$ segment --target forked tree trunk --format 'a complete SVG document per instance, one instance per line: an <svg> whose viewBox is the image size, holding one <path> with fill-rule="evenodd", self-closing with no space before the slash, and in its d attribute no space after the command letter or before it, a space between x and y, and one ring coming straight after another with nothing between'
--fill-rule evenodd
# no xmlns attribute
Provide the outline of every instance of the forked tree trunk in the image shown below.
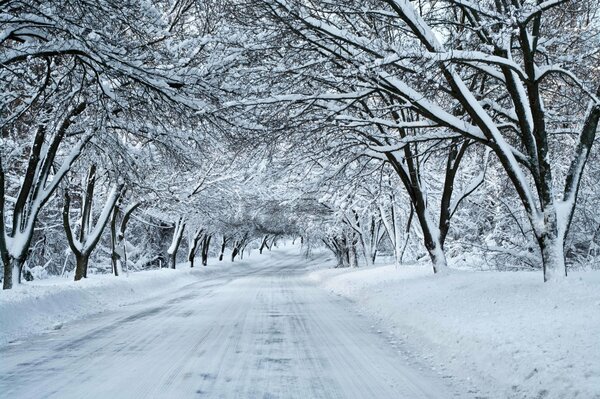
<svg viewBox="0 0 600 399"><path fill-rule="evenodd" d="M21 272L28 255L30 246L38 216L44 206L51 197L74 162L79 157L84 146L91 139L91 134L87 134L72 147L71 151L62 151L61 144L69 128L75 120L86 108L86 103L80 103L69 111L57 126L51 139L47 140L47 130L48 126L44 123L38 127L30 153L27 166L12 212L12 232L8 233L5 222L5 178L2 163L0 158L0 255L2 259L4 275L3 288L10 289L20 282ZM61 152L65 155L61 164L55 162L56 155Z"/></svg>
<svg viewBox="0 0 600 399"><path fill-rule="evenodd" d="M338 236L330 237L327 239L323 239L322 241L330 251L332 251L335 257L337 262L335 268L345 268L350 267L351 263L351 256L350 245L348 241L347 237L343 236Z"/></svg>
<svg viewBox="0 0 600 399"><path fill-rule="evenodd" d="M117 232L117 220L120 212L120 208L118 204L115 205L111 219L111 256L113 272L116 277L121 272L126 269L127 258L125 244L125 234L129 220L132 214L144 201L140 201L132 204L125 208L122 220L121 221L119 230Z"/></svg>
<svg viewBox="0 0 600 399"><path fill-rule="evenodd" d="M70 215L70 197L67 191L65 194L63 213L63 225L69 246L76 257L76 261L75 282L87 277L88 259L100 240L102 233L115 209L116 204L123 190L123 184L113 186L107 197L102 211L95 224L92 223L93 201L94 191L96 179L96 166L92 165L89 171L86 183L85 196L82 202L79 237L75 237L71 226Z"/></svg>

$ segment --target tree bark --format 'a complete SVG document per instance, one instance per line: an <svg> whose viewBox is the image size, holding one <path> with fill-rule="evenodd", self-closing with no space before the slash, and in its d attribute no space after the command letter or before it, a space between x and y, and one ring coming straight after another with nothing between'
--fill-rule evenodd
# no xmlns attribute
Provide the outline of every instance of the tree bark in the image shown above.
<svg viewBox="0 0 600 399"><path fill-rule="evenodd" d="M203 240L201 252L202 258L202 264L203 266L207 266L209 250L210 243L212 238L212 235L205 235L204 239Z"/></svg>
<svg viewBox="0 0 600 399"><path fill-rule="evenodd" d="M238 248L236 244L233 248L233 251L231 253L231 260L232 262L235 261L235 258L240 250Z"/></svg>
<svg viewBox="0 0 600 399"><path fill-rule="evenodd" d="M118 273L125 269L126 271L126 264L127 260L125 244L125 234L131 215L138 207L142 205L143 201L141 201L133 204L124 209L123 217L121 221L119 230L117 232L117 221L120 209L120 208L116 203L115 205L111 219L111 235L112 251L111 258L113 265L113 273L118 277ZM121 250L121 254L117 253L119 248Z"/></svg>
<svg viewBox="0 0 600 399"><path fill-rule="evenodd" d="M262 254L265 247L267 247L267 241L269 237L268 235L265 235L262 240L259 249L259 254Z"/></svg>
<svg viewBox="0 0 600 399"><path fill-rule="evenodd" d="M118 264L120 257L117 251L118 239L117 237L116 224L119 211L119 206L115 204L111 218L110 224L111 240L111 259L112 269L114 276L119 276L119 270Z"/></svg>
<svg viewBox="0 0 600 399"><path fill-rule="evenodd" d="M186 224L184 221L183 217L180 217L176 223L174 229L172 241L171 245L167 251L169 258L170 269L176 269L177 253L181 243L185 229Z"/></svg>
<svg viewBox="0 0 600 399"><path fill-rule="evenodd" d="M21 283L22 270L25 260L21 259L8 258L7 260L3 260L4 272L3 289L10 289L17 285Z"/></svg>
<svg viewBox="0 0 600 399"><path fill-rule="evenodd" d="M89 254L76 254L76 264L75 277L75 281L79 281L83 278L87 278L87 273L89 258Z"/></svg>
<svg viewBox="0 0 600 399"><path fill-rule="evenodd" d="M567 276L567 271L564 250L564 239L559 232L557 217L556 213L552 208L546 212L546 219L544 225L544 232L538 238L538 243L542 257L543 273L545 282L552 280L559 280Z"/></svg>
<svg viewBox="0 0 600 399"><path fill-rule="evenodd" d="M228 240L225 235L223 235L222 240L220 252L219 257L219 261L222 261L224 256L224 253L226 246Z"/></svg>
<svg viewBox="0 0 600 399"><path fill-rule="evenodd" d="M202 237L203 229L199 229L194 235L191 241L190 246L188 253L188 260L190 263L190 267L193 268L194 266L194 262L199 242Z"/></svg>

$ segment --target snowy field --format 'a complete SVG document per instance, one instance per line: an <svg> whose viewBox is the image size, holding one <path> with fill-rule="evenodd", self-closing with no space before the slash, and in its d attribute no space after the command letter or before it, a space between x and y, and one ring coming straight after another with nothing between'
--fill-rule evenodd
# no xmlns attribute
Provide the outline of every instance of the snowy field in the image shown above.
<svg viewBox="0 0 600 399"><path fill-rule="evenodd" d="M542 284L540 273L517 272L513 273L452 271L448 276L439 277L430 275L429 267L409 266L396 269L392 265L366 269L313 271L308 278L334 293L352 300L365 313L374 318L390 341L402 351L426 361L430 368L446 378L456 378L477 396L495 398L600 398L600 272L574 273L564 283Z"/></svg>

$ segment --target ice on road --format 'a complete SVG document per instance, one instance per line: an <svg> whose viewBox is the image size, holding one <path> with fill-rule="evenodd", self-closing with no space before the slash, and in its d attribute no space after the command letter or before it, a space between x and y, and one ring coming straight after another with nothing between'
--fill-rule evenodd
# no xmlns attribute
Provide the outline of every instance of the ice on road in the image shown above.
<svg viewBox="0 0 600 399"><path fill-rule="evenodd" d="M441 380L413 369L382 336L372 329L368 321L350 309L347 303L306 282L300 258L274 253L264 257L264 263L255 262L245 270L191 284L166 297L127 307L66 325L62 329L0 349L0 394L7 398L288 398L445 398L454 396Z"/></svg>

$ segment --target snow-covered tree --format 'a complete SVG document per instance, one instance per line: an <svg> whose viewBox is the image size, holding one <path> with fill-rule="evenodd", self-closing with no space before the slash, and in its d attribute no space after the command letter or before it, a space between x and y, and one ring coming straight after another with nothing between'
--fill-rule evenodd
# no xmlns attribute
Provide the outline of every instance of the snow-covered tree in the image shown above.
<svg viewBox="0 0 600 399"><path fill-rule="evenodd" d="M367 102L374 94L387 98L388 111L402 115L382 120L378 114L353 120L417 133L415 138L409 137L390 147L384 141L380 150L391 149L399 154L408 147L407 142L442 139L459 147L471 141L488 147L504 170L524 207L539 247L546 280L566 275L564 244L574 212L582 174L594 140L600 115L597 62L598 26L587 11L593 4L587 1L561 2L473 2L459 0L415 3L407 0L388 0L361 2L315 2L264 0L257 6L270 22L292 37L288 42L295 53L303 53L275 63L273 70L296 84L268 101L326 101L344 99L353 104ZM568 143L561 142L560 152L571 159L566 163L560 162L556 146L561 132L570 132ZM343 114L348 107L336 106L335 115ZM446 206L451 200L442 205L441 213L452 213ZM339 67L341 74L332 76L332 67ZM305 76L316 76L308 87ZM442 236L438 233L429 234L436 242ZM406 169L407 158L398 162ZM436 226L432 221L420 225ZM281 40L282 36L270 35Z"/></svg>

